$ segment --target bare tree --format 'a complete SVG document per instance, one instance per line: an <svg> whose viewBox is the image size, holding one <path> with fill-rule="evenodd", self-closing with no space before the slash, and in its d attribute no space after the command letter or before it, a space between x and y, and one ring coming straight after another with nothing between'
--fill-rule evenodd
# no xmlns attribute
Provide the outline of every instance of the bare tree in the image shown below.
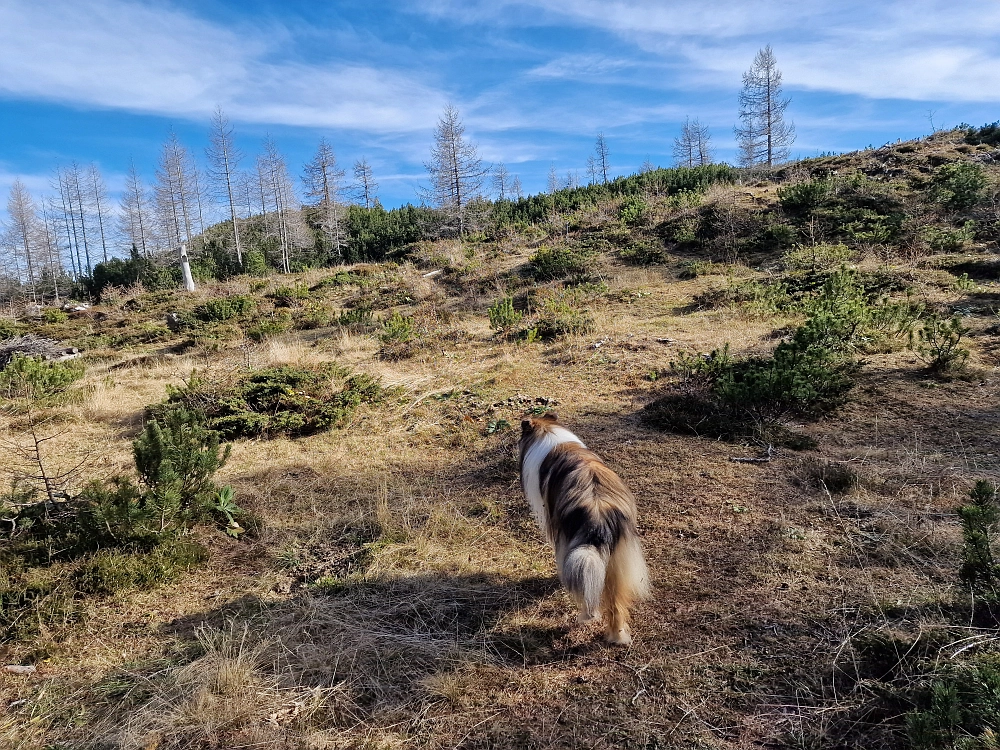
<svg viewBox="0 0 1000 750"><path fill-rule="evenodd" d="M186 149L179 141L172 130L162 149L156 172L156 180L154 192L159 223L167 246L174 249L183 242L191 245L193 233L194 212L196 208L195 187L190 170L190 158Z"/></svg>
<svg viewBox="0 0 1000 750"><path fill-rule="evenodd" d="M512 182L511 191L512 195L518 200L521 200L523 198L523 194L522 185L519 176L515 175Z"/></svg>
<svg viewBox="0 0 1000 750"><path fill-rule="evenodd" d="M765 164L769 167L788 158L790 145L795 141L794 125L784 121L784 112L791 100L782 96L782 76L770 45L757 52L750 69L743 74L743 88L739 98L741 124L734 128L740 151L740 163L746 166Z"/></svg>
<svg viewBox="0 0 1000 750"><path fill-rule="evenodd" d="M53 222L50 211L43 200L41 211L42 215L42 222L39 228L40 238L44 251L47 268L52 284L54 299L57 304L60 300L59 282L63 274L58 233Z"/></svg>
<svg viewBox="0 0 1000 750"><path fill-rule="evenodd" d="M588 156L586 169L588 177L588 184L591 185L597 184L598 180L599 172L597 161L594 155Z"/></svg>
<svg viewBox="0 0 1000 750"><path fill-rule="evenodd" d="M108 262L108 239L105 229L108 200L107 189L99 169L95 164L91 164L88 170L87 178L88 198L98 224L98 229L104 261Z"/></svg>
<svg viewBox="0 0 1000 750"><path fill-rule="evenodd" d="M457 219L459 236L464 235L466 224L466 212L468 204L479 196L483 181L489 171L489 167L484 167L474 144L464 138L465 128L460 119L458 109L448 104L435 130L430 162L424 163L431 180L430 188L424 190L425 196L437 207Z"/></svg>
<svg viewBox="0 0 1000 750"><path fill-rule="evenodd" d="M642 164L641 163L640 170L640 174L646 174L652 172L656 170L656 166L651 162L648 155Z"/></svg>
<svg viewBox="0 0 1000 750"><path fill-rule="evenodd" d="M595 163L597 173L605 184L609 181L608 177L609 171L609 148L605 137L603 133L599 133L595 143Z"/></svg>
<svg viewBox="0 0 1000 750"><path fill-rule="evenodd" d="M26 277L33 299L37 301L38 262L41 249L36 244L38 233L38 217L37 208L30 193L20 179L16 179L10 189L7 205L9 220L6 241L16 259L22 261L26 270Z"/></svg>
<svg viewBox="0 0 1000 750"><path fill-rule="evenodd" d="M550 165L550 169L547 178L547 191L550 195L556 193L560 187L557 173L554 165Z"/></svg>
<svg viewBox="0 0 1000 750"><path fill-rule="evenodd" d="M707 125L701 125L697 119L686 118L680 136L674 139L673 154L677 166L692 167L712 164L714 151L711 145L711 135Z"/></svg>
<svg viewBox="0 0 1000 750"><path fill-rule="evenodd" d="M70 166L62 171L65 188L67 208L74 233L74 240L76 245L77 259L81 274L91 275L93 269L87 232L87 214L84 200L83 179L79 166L76 162L72 162ZM81 262L79 255L81 243L83 248L85 267Z"/></svg>
<svg viewBox="0 0 1000 750"><path fill-rule="evenodd" d="M265 227L269 227L273 236L277 237L281 253L282 271L286 273L291 273L291 258L292 250L305 244L308 233L302 220L300 208L288 171L286 162L273 140L269 138L264 141L264 152L257 160L258 176L262 209L265 221ZM267 213L273 207L273 223L267 223Z"/></svg>
<svg viewBox="0 0 1000 750"><path fill-rule="evenodd" d="M366 208L373 208L378 202L377 192L379 186L374 177L372 168L365 157L354 162L353 170L354 178L354 199Z"/></svg>
<svg viewBox="0 0 1000 750"><path fill-rule="evenodd" d="M54 186L58 191L60 196L60 203L56 208L60 208L67 237L67 242L71 264L74 275L77 279L84 275L84 271L80 254L79 238L76 226L75 215L71 208L71 200L70 179L67 171L59 168L56 172L56 182Z"/></svg>
<svg viewBox="0 0 1000 750"><path fill-rule="evenodd" d="M132 160L126 180L125 189L122 194L120 202L119 225L119 231L126 241L130 249L134 249L146 257L152 254L153 244L151 233L149 199L145 188Z"/></svg>
<svg viewBox="0 0 1000 750"><path fill-rule="evenodd" d="M338 167L334 150L325 139L321 138L318 148L312 160L304 166L302 179L305 190L305 197L318 200L317 206L320 211L320 226L338 260L343 260L344 255L343 250L344 238L342 230L342 207L340 201L340 195L345 172Z"/></svg>
<svg viewBox="0 0 1000 750"><path fill-rule="evenodd" d="M579 173L575 170L568 170L564 182L565 189L573 189L579 187Z"/></svg>
<svg viewBox="0 0 1000 750"><path fill-rule="evenodd" d="M236 147L233 136L233 129L221 108L217 108L211 121L210 142L206 152L209 166L208 175L216 189L227 202L229 209L238 264L243 268L243 256L237 209L237 185L239 164L244 155Z"/></svg>
<svg viewBox="0 0 1000 750"><path fill-rule="evenodd" d="M503 162L500 162L494 167L492 179L493 185L499 200L509 200L511 189L511 177Z"/></svg>

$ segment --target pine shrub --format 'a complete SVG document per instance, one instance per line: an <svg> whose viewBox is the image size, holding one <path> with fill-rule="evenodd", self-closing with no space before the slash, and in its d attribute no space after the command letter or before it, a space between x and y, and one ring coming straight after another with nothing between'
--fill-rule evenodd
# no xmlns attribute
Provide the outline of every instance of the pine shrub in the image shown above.
<svg viewBox="0 0 1000 750"><path fill-rule="evenodd" d="M523 318L523 314L514 309L512 297L504 297L493 303L488 309L488 314L491 328L498 334L505 335L514 331L521 322Z"/></svg>

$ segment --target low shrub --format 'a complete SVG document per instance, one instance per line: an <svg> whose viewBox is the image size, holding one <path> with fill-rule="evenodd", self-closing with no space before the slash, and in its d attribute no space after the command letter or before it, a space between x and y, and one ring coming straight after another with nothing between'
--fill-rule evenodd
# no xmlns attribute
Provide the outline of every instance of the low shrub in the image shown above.
<svg viewBox="0 0 1000 750"><path fill-rule="evenodd" d="M928 366L931 371L942 374L961 370L969 355L969 350L961 346L961 341L968 330L962 323L959 317L944 318L932 312L924 318L921 327L910 333L909 345Z"/></svg>
<svg viewBox="0 0 1000 750"><path fill-rule="evenodd" d="M154 415L181 407L196 409L204 415L208 427L217 431L225 439L284 436L298 437L342 426L361 403L376 403L382 398L382 388L377 380L362 374L352 375L337 365L327 364L315 367L282 367L265 369L242 376L234 382L209 382L194 377L180 388L170 388L167 401L153 410Z"/></svg>
<svg viewBox="0 0 1000 750"><path fill-rule="evenodd" d="M358 328L370 326L374 324L373 310L369 307L356 307L350 309L344 310L337 316L336 321L337 325L344 327L354 327Z"/></svg>
<svg viewBox="0 0 1000 750"><path fill-rule="evenodd" d="M43 310L41 314L42 322L48 324L57 324L66 322L69 318L69 314L57 308L48 307Z"/></svg>
<svg viewBox="0 0 1000 750"><path fill-rule="evenodd" d="M595 253L589 249L562 246L553 248L545 247L540 248L532 258L530 262L533 276L540 280L551 280L567 278L586 278L591 274L594 266Z"/></svg>
<svg viewBox="0 0 1000 750"><path fill-rule="evenodd" d="M962 251L971 244L975 237L975 221L966 221L961 228L952 228L933 226L926 226L921 230L920 235L932 251L943 253L954 253Z"/></svg>
<svg viewBox="0 0 1000 750"><path fill-rule="evenodd" d="M961 211L974 207L982 198L988 182L986 174L982 166L977 163L960 161L942 165L935 172L932 178L930 191L933 198L949 211Z"/></svg>
<svg viewBox="0 0 1000 750"><path fill-rule="evenodd" d="M402 315L399 311L394 311L383 323L380 338L384 344L397 343L405 343L411 341L416 335L416 331L413 317Z"/></svg>
<svg viewBox="0 0 1000 750"><path fill-rule="evenodd" d="M959 507L957 511L962 523L963 535L963 561L960 572L962 581L980 594L995 602L1000 591L1000 565L994 557L992 550L995 535L1000 525L1000 509L997 486L987 480L979 480L970 493L971 502Z"/></svg>
<svg viewBox="0 0 1000 750"><path fill-rule="evenodd" d="M287 285L278 287L266 296L273 300L276 307L287 307L285 308L298 307L305 300L309 298L310 292L308 288L300 282L297 282L293 285Z"/></svg>
<svg viewBox="0 0 1000 750"><path fill-rule="evenodd" d="M262 317L255 320L244 330L247 337L254 341L261 342L285 332L290 329L292 321L291 316L286 313L279 313Z"/></svg>
<svg viewBox="0 0 1000 750"><path fill-rule="evenodd" d="M1000 745L1000 665L994 655L980 658L977 663L954 666L935 679L917 696L918 708L907 714L905 720L906 732L913 750L996 750Z"/></svg>
<svg viewBox="0 0 1000 750"><path fill-rule="evenodd" d="M639 195L627 195L623 200L619 208L619 219L623 224L631 226L636 226L645 222L648 211L648 207L644 199Z"/></svg>
<svg viewBox="0 0 1000 750"><path fill-rule="evenodd" d="M247 295L233 295L226 297L213 299L195 308L194 313L198 319L208 322L222 322L247 315L255 308L255 300Z"/></svg>
<svg viewBox="0 0 1000 750"><path fill-rule="evenodd" d="M27 399L32 401L51 402L57 400L65 394L70 386L84 375L85 367L77 360L70 360L63 362L45 360L21 354L15 354L5 368L0 371L0 395L8 399Z"/></svg>
<svg viewBox="0 0 1000 750"><path fill-rule="evenodd" d="M853 260L855 253L850 248L843 244L818 244L809 246L800 245L783 255L783 263L786 269L793 271L806 270L815 271L837 268Z"/></svg>
<svg viewBox="0 0 1000 750"><path fill-rule="evenodd" d="M1000 146L1000 121L998 121L978 128L971 126L966 126L965 129L967 131L964 139L966 143L973 145L984 144L995 146Z"/></svg>
<svg viewBox="0 0 1000 750"><path fill-rule="evenodd" d="M0 318L0 340L8 339L20 334L22 329L15 321L7 318Z"/></svg>
<svg viewBox="0 0 1000 750"><path fill-rule="evenodd" d="M523 314L514 309L512 297L504 297L493 303L488 309L488 313L491 329L497 333L503 335L509 334L517 328L523 319Z"/></svg>
<svg viewBox="0 0 1000 750"><path fill-rule="evenodd" d="M532 327L542 339L554 339L562 336L580 334L591 332L594 328L594 319L590 312L578 304L572 290L564 290L543 298L542 303L535 316L534 323Z"/></svg>

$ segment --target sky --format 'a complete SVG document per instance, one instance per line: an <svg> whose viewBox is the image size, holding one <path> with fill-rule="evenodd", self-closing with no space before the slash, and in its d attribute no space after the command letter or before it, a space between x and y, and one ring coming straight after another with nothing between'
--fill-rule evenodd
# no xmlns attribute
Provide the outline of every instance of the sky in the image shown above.
<svg viewBox="0 0 1000 750"><path fill-rule="evenodd" d="M925 135L935 128L1000 120L1000 0L904 1L712 0L436 0L331 2L316 0L0 0L0 197L18 177L35 193L48 192L54 170L73 161L100 166L113 193L121 189L131 159L145 179L152 179L161 146L172 129L196 156L203 159L209 120L218 106L229 116L248 167L268 135L287 156L292 173L298 175L323 136L333 145L342 168L363 157L371 162L384 206L418 202L435 125L447 103L457 107L485 162L503 162L530 193L544 190L549 169L587 181L585 166L599 132L605 133L614 174L633 174L644 161L670 167L672 143L687 116L709 125L718 160L736 161L734 135L741 78L759 48L771 44L791 102L785 114L797 127L792 157L847 151Z"/></svg>

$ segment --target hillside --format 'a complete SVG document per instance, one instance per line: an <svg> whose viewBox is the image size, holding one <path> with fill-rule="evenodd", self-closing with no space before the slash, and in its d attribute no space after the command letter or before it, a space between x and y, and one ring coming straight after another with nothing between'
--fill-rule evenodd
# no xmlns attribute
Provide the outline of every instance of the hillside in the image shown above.
<svg viewBox="0 0 1000 750"><path fill-rule="evenodd" d="M999 567L975 553L957 513L978 481L1000 483L1000 148L993 131L968 129L861 152L794 162L771 175L715 168L684 189L675 170L640 175L618 188L585 188L520 201L468 239L405 240L381 261L203 283L195 293L105 285L97 305L65 314L53 309L0 320L2 336L36 334L84 351L52 376L4 373L0 465L4 482L0 593L0 664L34 666L32 674L0 673L0 745L15 748L387 748L950 747L995 747ZM631 648L606 648L596 626L580 626L556 578L553 556L531 519L517 481L516 440L523 415L552 411L621 474L636 495L655 596L637 608ZM182 411L221 435L229 459L194 490L152 470L137 484L133 439L150 455L164 446L147 428ZM979 513L962 514L988 541L995 498L983 496ZM47 505L40 472L62 484ZM235 508L217 496L231 486Z"/></svg>

